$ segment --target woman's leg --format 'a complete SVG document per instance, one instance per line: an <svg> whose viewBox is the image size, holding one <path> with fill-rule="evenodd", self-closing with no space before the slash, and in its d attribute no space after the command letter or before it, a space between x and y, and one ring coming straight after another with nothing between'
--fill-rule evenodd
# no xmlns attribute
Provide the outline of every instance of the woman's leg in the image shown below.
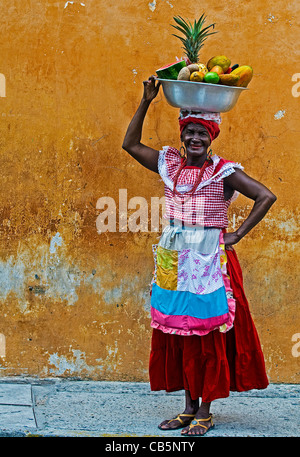
<svg viewBox="0 0 300 457"><path fill-rule="evenodd" d="M159 428L163 430L176 429L182 427L182 421L184 425L188 425L191 421L199 409L199 399L193 400L192 399L189 391L185 390L185 409L183 413L178 415L180 416L181 421L175 418L176 419L167 420L163 421L159 426ZM188 415L186 416L183 415Z"/></svg>
<svg viewBox="0 0 300 457"><path fill-rule="evenodd" d="M190 412L195 414L199 408L199 398L195 399L197 400L192 400L191 396L190 391L186 390L185 393L185 401L186 407L185 412L188 413Z"/></svg>

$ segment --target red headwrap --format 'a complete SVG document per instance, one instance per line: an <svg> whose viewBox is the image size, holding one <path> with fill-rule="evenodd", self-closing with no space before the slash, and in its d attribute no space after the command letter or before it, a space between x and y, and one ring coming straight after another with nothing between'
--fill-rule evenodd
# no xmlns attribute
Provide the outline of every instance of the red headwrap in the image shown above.
<svg viewBox="0 0 300 457"><path fill-rule="evenodd" d="M214 121L212 121L196 117L191 116L187 116L189 117L179 119L180 130L181 134L185 126L191 123L193 123L200 124L204 126L208 132L212 142L218 136L220 132L219 125Z"/></svg>

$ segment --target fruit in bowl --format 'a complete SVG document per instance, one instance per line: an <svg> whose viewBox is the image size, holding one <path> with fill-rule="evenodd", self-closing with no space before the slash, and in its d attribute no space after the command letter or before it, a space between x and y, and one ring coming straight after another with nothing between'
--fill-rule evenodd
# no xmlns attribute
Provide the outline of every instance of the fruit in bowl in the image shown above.
<svg viewBox="0 0 300 457"><path fill-rule="evenodd" d="M217 84L219 81L219 75L215 72L209 72L205 74L204 78L204 82L213 84Z"/></svg>
<svg viewBox="0 0 300 457"><path fill-rule="evenodd" d="M162 79L168 79L189 80L188 76L195 72L207 73L208 71L206 67L203 63L199 63L199 52L208 36L218 32L209 31L210 28L214 28L215 24L211 24L203 29L203 26L206 18L203 13L198 21L195 20L193 24L189 21L187 21L180 16L173 17L177 25L171 25L184 36L173 35L180 39L183 44L185 58L173 64L165 66L157 70L156 71L158 77ZM187 70L181 71L185 66L189 69L189 74Z"/></svg>
<svg viewBox="0 0 300 457"><path fill-rule="evenodd" d="M239 77L238 81L236 85L238 87L247 87L253 76L253 70L251 66L245 65L237 68L230 73L232 75L237 76Z"/></svg>
<svg viewBox="0 0 300 457"><path fill-rule="evenodd" d="M231 66L231 61L226 55L216 55L210 58L206 65L199 61L199 54L208 36L217 33L216 31L210 31L216 27L214 23L204 27L205 17L203 13L199 20L192 23L179 16L174 17L176 24L171 26L181 33L181 36L174 34L173 35L182 41L184 53L182 60L177 60L175 63L164 66L156 71L158 78L163 79L223 85L241 87L247 87L253 76L253 68L247 65L240 66L236 65Z"/></svg>
<svg viewBox="0 0 300 457"><path fill-rule="evenodd" d="M218 65L215 65L215 66L211 68L212 69L208 71L213 72L219 74L217 75L224 74L224 71L222 67Z"/></svg>
<svg viewBox="0 0 300 457"><path fill-rule="evenodd" d="M223 55L219 55L221 56L215 56L210 59L209 60L207 63L207 67L209 71L213 71L212 68L216 66L221 67L224 74L229 68L231 63L230 59Z"/></svg>
<svg viewBox="0 0 300 457"><path fill-rule="evenodd" d="M198 82L202 82L204 80L205 76L202 72L198 71L193 72L190 76L190 81Z"/></svg>
<svg viewBox="0 0 300 457"><path fill-rule="evenodd" d="M183 59L182 61L178 61L174 63L166 65L157 70L156 71L158 77L162 79L172 79L177 80L179 74L182 69L186 68L186 63Z"/></svg>

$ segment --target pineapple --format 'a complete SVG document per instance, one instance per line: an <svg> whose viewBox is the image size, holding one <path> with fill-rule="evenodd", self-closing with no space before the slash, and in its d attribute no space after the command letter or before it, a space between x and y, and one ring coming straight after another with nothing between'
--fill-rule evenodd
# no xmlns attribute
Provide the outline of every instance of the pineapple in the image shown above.
<svg viewBox="0 0 300 457"><path fill-rule="evenodd" d="M209 32L210 27L214 28L215 24L211 24L203 29L202 28L206 18L203 13L198 21L195 20L193 25L190 21L187 21L180 16L172 17L178 25L170 25L179 31L184 35L183 37L173 34L173 35L181 40L183 44L183 48L188 59L192 63L197 63L199 59L199 52L208 36L218 32Z"/></svg>

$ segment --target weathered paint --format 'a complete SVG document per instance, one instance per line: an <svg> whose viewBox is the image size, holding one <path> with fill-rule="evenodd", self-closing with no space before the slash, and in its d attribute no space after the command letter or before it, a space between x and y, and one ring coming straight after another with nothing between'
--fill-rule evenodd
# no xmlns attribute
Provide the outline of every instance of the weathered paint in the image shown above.
<svg viewBox="0 0 300 457"><path fill-rule="evenodd" d="M96 222L99 212L97 202L102 197L111 197L119 205L119 189L127 189L127 201L136 202L135 197L143 197L151 207L151 197L160 197L163 192L162 182L157 175L144 169L126 154L121 147L126 128L140 100L143 81L159 67L181 56L181 42L172 36L171 19L176 14L192 19L201 13L201 5L193 0L156 1L142 0L106 2L102 0L64 1L13 0L8 3L0 0L1 41L0 140L1 165L0 312L0 366L2 375L57 376L117 380L148 380L148 360L151 330L149 316L149 285L153 268L151 245L157 241L157 232L118 232L118 220L115 233L98 233ZM299 382L299 336L297 270L299 153L299 118L298 59L295 48L300 36L296 20L299 15L300 3L277 0L270 11L269 2L256 0L245 2L212 0L204 7L208 23L215 22L218 33L207 40L201 54L204 64L212 55L225 54L235 63L251 65L255 71L248 92L242 94L236 107L223 116L222 133L214 143L214 152L242 163L247 173L266 184L277 196L278 200L265 219L236 248L243 268L245 286L265 354L268 374L272 382ZM165 144L180 145L177 122L178 113L160 95L151 106L145 123L144 142L158 149ZM230 210L231 228L236 229L251 210L251 202L241 195ZM128 219L135 209L128 207Z"/></svg>

